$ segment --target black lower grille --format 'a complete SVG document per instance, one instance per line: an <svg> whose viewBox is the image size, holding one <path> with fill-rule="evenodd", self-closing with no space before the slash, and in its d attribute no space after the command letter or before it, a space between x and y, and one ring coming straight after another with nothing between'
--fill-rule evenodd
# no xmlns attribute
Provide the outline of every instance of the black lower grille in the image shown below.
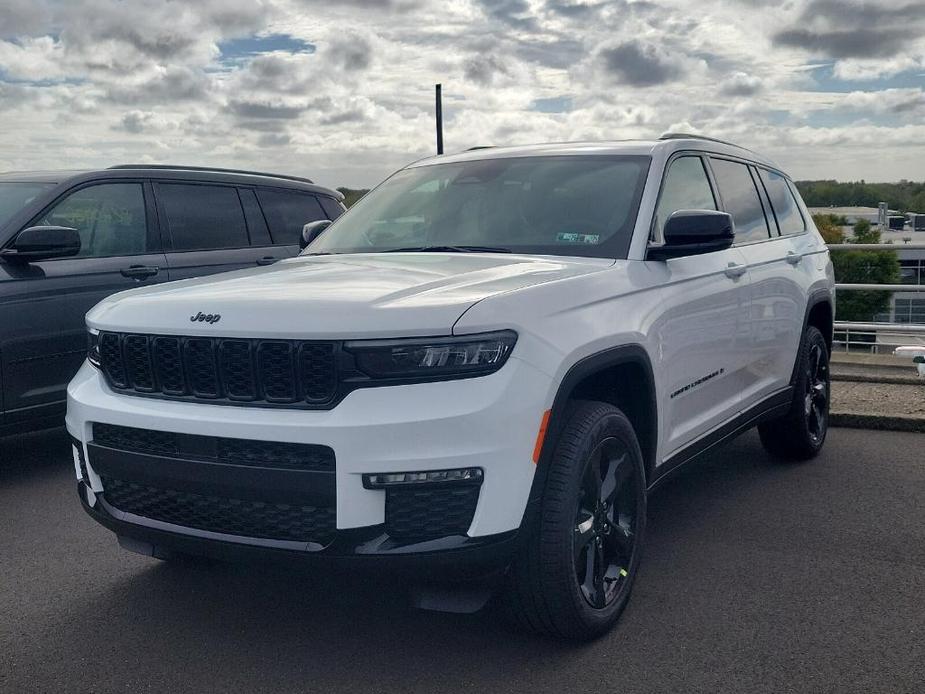
<svg viewBox="0 0 925 694"><path fill-rule="evenodd" d="M335 468L334 450L329 447L315 444L304 444L182 434L101 423L93 423L93 442L98 445L133 453L149 454L175 458L215 461L222 464L295 470L333 472Z"/></svg>
<svg viewBox="0 0 925 694"><path fill-rule="evenodd" d="M313 542L324 545L330 542L336 530L336 518L334 508L252 501L184 492L104 477L103 482L105 501L118 510L151 519L189 528L245 537L303 542Z"/></svg>
<svg viewBox="0 0 925 694"><path fill-rule="evenodd" d="M454 486L424 488L398 487L388 489L386 501L386 530L392 538L407 541L416 541L451 535L465 535L471 525L479 496L480 486L476 485Z"/></svg>

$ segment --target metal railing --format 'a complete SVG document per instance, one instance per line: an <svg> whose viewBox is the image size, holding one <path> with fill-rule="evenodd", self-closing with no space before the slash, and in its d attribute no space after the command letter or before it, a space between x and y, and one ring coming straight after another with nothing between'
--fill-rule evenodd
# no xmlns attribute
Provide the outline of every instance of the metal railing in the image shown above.
<svg viewBox="0 0 925 694"><path fill-rule="evenodd" d="M835 346L844 351L867 351L871 353L892 352L895 347L913 344L925 344L925 324L870 322L853 322L836 320L834 324L835 332ZM841 291L925 292L925 284L836 283L835 289ZM827 245L830 250L856 251L876 251L925 250L925 243L887 244L889 243L869 244L840 243Z"/></svg>

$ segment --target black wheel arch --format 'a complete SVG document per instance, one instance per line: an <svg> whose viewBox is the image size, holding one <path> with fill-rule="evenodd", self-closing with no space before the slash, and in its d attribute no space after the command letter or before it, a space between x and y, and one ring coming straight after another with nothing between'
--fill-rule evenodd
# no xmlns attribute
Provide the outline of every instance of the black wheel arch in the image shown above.
<svg viewBox="0 0 925 694"><path fill-rule="evenodd" d="M632 423L642 450L648 483L655 463L658 438L658 412L653 368L647 351L640 344L627 344L610 348L586 357L572 365L560 383L553 403L530 494L529 507L537 507L541 499L551 461L559 437L565 425L570 402L577 399L606 401L620 408Z"/></svg>
<svg viewBox="0 0 925 694"><path fill-rule="evenodd" d="M831 292L827 289L817 289L809 295L804 315L800 339L802 344L803 336L809 326L813 326L820 330L825 340L830 354L832 350L834 337L834 307ZM798 349L791 375L790 382L792 386L796 381L799 358L799 351Z"/></svg>

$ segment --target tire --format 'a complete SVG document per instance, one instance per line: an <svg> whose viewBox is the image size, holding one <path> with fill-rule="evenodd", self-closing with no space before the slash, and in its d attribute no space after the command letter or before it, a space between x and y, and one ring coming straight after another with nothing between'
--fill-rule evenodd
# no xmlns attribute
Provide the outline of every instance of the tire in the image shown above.
<svg viewBox="0 0 925 694"><path fill-rule="evenodd" d="M587 640L601 635L611 628L627 605L639 564L644 538L646 511L645 474L641 450L631 423L618 408L602 402L576 402L570 407L564 427L555 448L537 516L525 524L528 534L506 577L507 583L502 597L507 613L518 626L543 634L574 640Z"/></svg>
<svg viewBox="0 0 925 694"><path fill-rule="evenodd" d="M781 418L760 424L758 428L761 441L765 449L776 458L782 461L804 461L816 457L824 445L828 427L830 396L830 376L828 347L822 333L815 327L809 326L804 333L797 362L793 399L789 411Z"/></svg>

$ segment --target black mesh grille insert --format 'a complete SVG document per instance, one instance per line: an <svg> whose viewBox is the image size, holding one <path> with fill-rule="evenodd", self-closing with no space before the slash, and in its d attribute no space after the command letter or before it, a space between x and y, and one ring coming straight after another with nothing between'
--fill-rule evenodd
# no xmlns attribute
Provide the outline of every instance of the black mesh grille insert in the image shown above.
<svg viewBox="0 0 925 694"><path fill-rule="evenodd" d="M412 486L387 489L386 508L386 529L389 535L397 539L408 541L419 541L449 535L465 534L472 522L481 486L475 485L416 488Z"/></svg>
<svg viewBox="0 0 925 694"><path fill-rule="evenodd" d="M338 343L190 337L155 336L104 332L100 334L99 347L103 371L112 387L118 390L165 395L172 398L201 399L229 403L236 402L267 406L293 404L311 408L318 408L333 404L338 392Z"/></svg>
<svg viewBox="0 0 925 694"><path fill-rule="evenodd" d="M180 435L173 433L101 423L93 423L93 442L99 445L128 452L158 455L175 458L203 459L231 465L325 472L335 470L335 453L330 447L314 444L304 444L194 435Z"/></svg>
<svg viewBox="0 0 925 694"><path fill-rule="evenodd" d="M109 504L119 510L147 518L186 527L226 534L248 537L328 544L337 530L334 508L251 501L166 489L103 477L104 497Z"/></svg>

